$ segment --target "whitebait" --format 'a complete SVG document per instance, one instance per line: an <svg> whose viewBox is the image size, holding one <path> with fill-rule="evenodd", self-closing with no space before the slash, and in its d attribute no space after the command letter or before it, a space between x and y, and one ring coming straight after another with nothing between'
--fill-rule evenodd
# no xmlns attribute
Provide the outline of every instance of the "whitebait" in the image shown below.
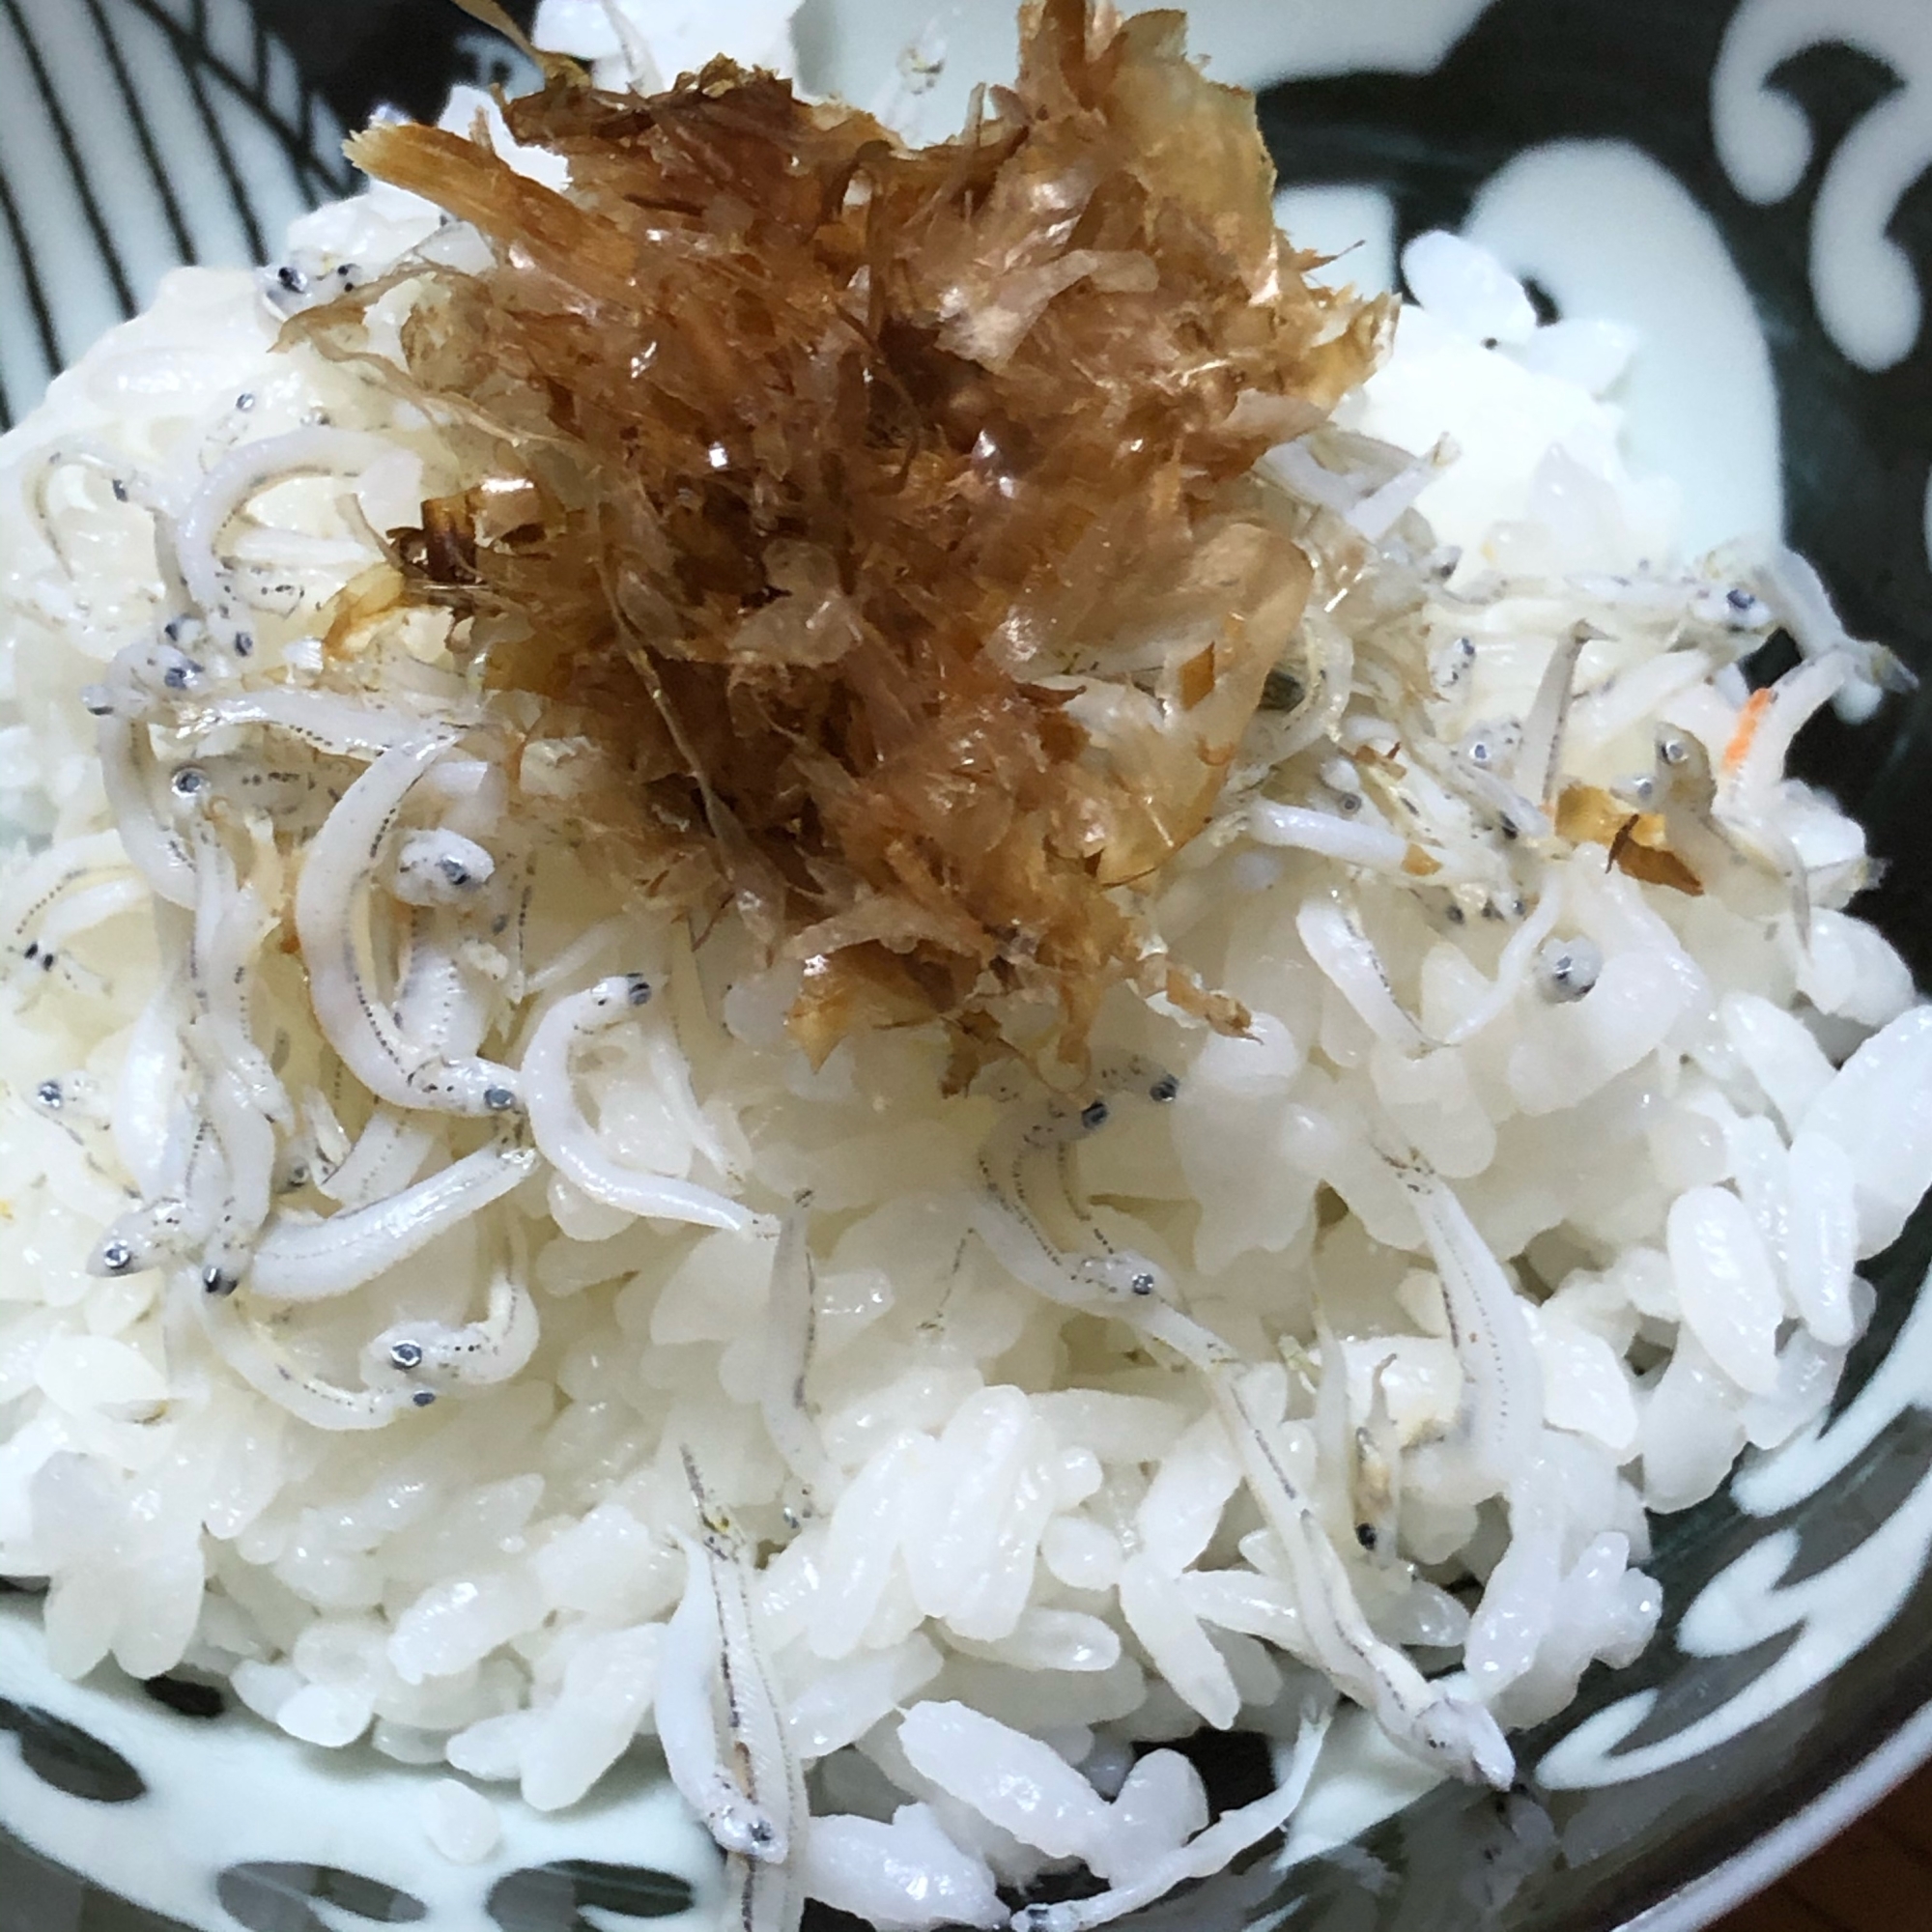
<svg viewBox="0 0 1932 1932"><path fill-rule="evenodd" d="M1384 1376L1392 1356L1384 1356L1371 1371L1367 1414L1356 1420L1346 1353L1317 1300L1315 1322L1320 1358L1313 1422L1317 1439L1317 1465L1341 1470L1344 1480L1320 1486L1322 1496L1317 1508L1325 1532L1338 1543L1351 1539L1360 1549L1385 1567L1397 1562L1402 1446L1389 1414Z"/></svg>
<svg viewBox="0 0 1932 1932"><path fill-rule="evenodd" d="M1594 939L1582 934L1546 941L1538 952L1535 966L1540 992L1553 1003L1568 1003L1582 998L1594 987L1605 964L1602 949Z"/></svg>
<svg viewBox="0 0 1932 1932"><path fill-rule="evenodd" d="M479 975L466 968L461 925L456 917L441 908L414 908L405 937L392 1012L397 1032L413 1049L463 1062L472 1058L488 1031L494 998Z"/></svg>
<svg viewBox="0 0 1932 1932"><path fill-rule="evenodd" d="M233 865L203 810L208 784L197 767L179 771L170 789L189 822L198 883L191 939L187 951L186 982L197 1012L187 1031L187 1044L202 1078L202 1104L221 1156L225 1184L220 1208L202 1253L202 1284L212 1294L231 1293L245 1271L270 1207L277 1153L276 1128L294 1126L294 1107L250 1029L249 997L258 952L274 923L252 886L239 886Z"/></svg>
<svg viewBox="0 0 1932 1932"><path fill-rule="evenodd" d="M285 685L223 693L181 707L175 720L176 727L192 747L198 740L246 727L264 727L326 755L369 760L420 740L427 723L422 716L391 706L380 706L335 693Z"/></svg>
<svg viewBox="0 0 1932 1932"><path fill-rule="evenodd" d="M673 1178L648 1174L622 1164L605 1149L575 1096L572 1056L577 1045L634 1017L653 997L649 981L639 975L615 975L600 980L584 992L558 1000L536 1028L522 1062L522 1088L535 1144L551 1165L591 1199L638 1216L695 1224L734 1233L756 1232L767 1225L750 1209L715 1190Z"/></svg>
<svg viewBox="0 0 1932 1932"><path fill-rule="evenodd" d="M1185 1882L1214 1877L1245 1851L1282 1829L1302 1802L1312 1778L1333 1714L1328 1707L1305 1710L1288 1767L1272 1793L1228 1811L1175 1851L1157 1861L1130 1883L1077 1899L1028 1905L1015 1910L1009 1921L1011 1932L1089 1932L1154 1902Z"/></svg>
<svg viewBox="0 0 1932 1932"><path fill-rule="evenodd" d="M215 545L225 527L254 497L270 486L303 474L356 474L393 453L393 443L370 434L311 426L241 445L224 457L202 480L175 525L175 542L187 599L201 610L224 648L245 657L254 647L246 622L236 617L240 597L218 556Z"/></svg>
<svg viewBox="0 0 1932 1932"><path fill-rule="evenodd" d="M512 1234L513 1255L494 1274L484 1318L460 1326L422 1321L404 1321L380 1333L362 1351L364 1380L371 1388L392 1385L416 1398L424 1389L436 1394L498 1385L521 1372L534 1352L540 1334L539 1315L526 1281L527 1270L521 1254L521 1236Z"/></svg>
<svg viewBox="0 0 1932 1932"><path fill-rule="evenodd" d="M1532 1452L1542 1422L1543 1377L1527 1319L1501 1264L1481 1236L1453 1190L1417 1160L1391 1162L1416 1212L1441 1285L1451 1338L1464 1379L1457 1425L1450 1435L1418 1451L1436 1464L1432 1477L1444 1492L1472 1503L1500 1492Z"/></svg>
<svg viewBox="0 0 1932 1932"><path fill-rule="evenodd" d="M713 1708L720 1677L722 1641L711 1561L697 1543L685 1539L686 1583L680 1602L668 1623L661 1656L655 1704L656 1727L671 1780L722 1850L766 1861L784 1856L787 1839L770 1811L751 1798L725 1761Z"/></svg>
<svg viewBox="0 0 1932 1932"><path fill-rule="evenodd" d="M1397 766L1372 758L1358 764L1361 784L1375 792L1386 818L1398 829L1407 826L1408 836L1438 868L1413 878L1410 891L1424 896L1447 888L1457 908L1452 923L1472 911L1491 917L1502 916L1518 895L1501 833L1471 805L1463 787L1438 777L1431 768L1432 759L1420 759ZM1443 763L1446 753L1432 762Z"/></svg>
<svg viewBox="0 0 1932 1932"><path fill-rule="evenodd" d="M472 902L494 875L495 860L488 850L475 841L446 827L409 835L399 842L391 889L396 898L415 907L455 906Z"/></svg>
<svg viewBox="0 0 1932 1932"><path fill-rule="evenodd" d="M1524 740L1522 726L1513 721L1476 725L1445 753L1432 737L1412 740L1409 747L1418 761L1488 816L1505 840L1548 838L1553 827L1542 807L1518 788L1512 778L1521 756Z"/></svg>
<svg viewBox="0 0 1932 1932"><path fill-rule="evenodd" d="M280 1210L270 1221L255 1252L247 1279L251 1292L260 1298L282 1302L312 1301L344 1295L379 1277L518 1185L535 1168L535 1154L517 1139L506 1137L490 1143L387 1199L324 1218L298 1216L292 1210Z"/></svg>
<svg viewBox="0 0 1932 1932"><path fill-rule="evenodd" d="M157 803L158 776L145 722L106 712L98 714L97 744L104 794L126 854L157 897L184 908L192 907L197 894L193 862L181 836L164 822Z"/></svg>
<svg viewBox="0 0 1932 1932"><path fill-rule="evenodd" d="M792 1860L778 1865L742 1856L729 1856L725 1861L724 1894L720 1922L740 1932L798 1932L805 1905L804 1877L800 1862Z"/></svg>
<svg viewBox="0 0 1932 1932"><path fill-rule="evenodd" d="M394 1014L399 1033L418 1049L447 1057L469 1057L480 1043L488 1025L488 1001L475 996L439 915L418 912L412 923ZM379 1100L355 1142L327 1172L315 1176L317 1189L344 1208L359 1208L411 1186L438 1141L437 1131L421 1114Z"/></svg>
<svg viewBox="0 0 1932 1932"><path fill-rule="evenodd" d="M1411 855L1408 842L1393 832L1331 812L1258 800L1248 804L1244 829L1257 843L1310 852L1373 871L1403 874Z"/></svg>
<svg viewBox="0 0 1932 1932"><path fill-rule="evenodd" d="M60 840L29 859L15 870L0 894L0 952L12 970L16 962L40 975L47 970L41 962L47 949L41 941L42 927L64 897L100 882L124 881L128 868L128 856L118 834L111 831Z"/></svg>
<svg viewBox="0 0 1932 1932"><path fill-rule="evenodd" d="M240 1298L207 1294L191 1273L175 1285L171 1298L181 1307L191 1299L203 1335L215 1355L260 1394L298 1419L327 1432L367 1431L384 1428L411 1407L427 1407L437 1400L434 1390L346 1388L301 1368L243 1312Z"/></svg>
<svg viewBox="0 0 1932 1932"><path fill-rule="evenodd" d="M180 1066L181 1085L166 1089L160 1102L165 1114L164 1143L153 1167L153 1184L146 1199L117 1218L98 1240L85 1264L90 1273L106 1278L119 1278L185 1260L209 1238L220 1211L227 1177L216 1137L200 1104L199 1094L189 1091L187 1065Z"/></svg>
<svg viewBox="0 0 1932 1932"><path fill-rule="evenodd" d="M192 942L188 952L187 987L198 1009L210 1050L207 1063L228 1072L258 1110L280 1128L292 1127L296 1117L284 1086L252 1033L249 1000L261 949L278 923L252 884L240 884L231 860L204 819L193 827L198 887ZM172 788L178 798L198 801L206 792L206 781L196 767L178 772Z"/></svg>
<svg viewBox="0 0 1932 1932"><path fill-rule="evenodd" d="M145 909L150 897L143 882L131 876L120 876L72 890L47 910L39 926L37 955L26 963L37 966L43 978L67 959L67 950L71 941L124 915Z"/></svg>
<svg viewBox="0 0 1932 1932"><path fill-rule="evenodd" d="M1336 1687L1371 1712L1390 1738L1465 1781L1506 1788L1514 1775L1514 1760L1497 1723L1479 1704L1427 1682L1403 1651L1376 1636L1361 1609L1346 1567L1289 1471L1267 1419L1257 1410L1237 1360L1226 1345L1180 1311L1161 1304L1143 1314L1138 1325L1179 1354L1203 1376L1243 1465L1249 1491L1287 1560L1309 1654Z"/></svg>
<svg viewBox="0 0 1932 1932"><path fill-rule="evenodd" d="M1202 1376L1240 1458L1249 1491L1287 1557L1312 1656L1340 1690L1370 1710L1391 1738L1464 1780L1506 1787L1514 1775L1514 1759L1495 1721L1480 1705L1428 1683L1403 1652L1376 1636L1360 1607L1346 1569L1314 1515L1246 1388L1239 1359L1216 1335L1159 1294L1159 1280L1150 1272L1116 1288L1116 1254L1079 1255L1060 1248L1031 1210L1005 1198L1020 1162L1029 1152L1063 1149L1073 1136L1105 1125L1104 1102L1083 1114L1057 1100L1013 1116L989 1141L990 1157L982 1156L983 1195L999 1211L976 1216L975 1226L995 1255L1024 1285L1064 1305L1103 1309L1171 1349ZM1140 1061L1127 1061L1114 1077L1130 1070L1137 1082L1152 1073L1150 1097L1172 1098L1174 1082Z"/></svg>
<svg viewBox="0 0 1932 1932"><path fill-rule="evenodd" d="M1504 945L1492 984L1461 1019L1442 1033L1439 1043L1449 1048L1465 1044L1504 1015L1521 992L1562 916L1566 902L1559 876L1552 873L1534 909ZM1561 984L1578 997L1588 984L1577 986L1575 973ZM1594 983L1594 970L1588 978Z"/></svg>
<svg viewBox="0 0 1932 1932"><path fill-rule="evenodd" d="M369 881L412 788L453 741L446 731L434 731L384 753L355 781L323 824L305 857L296 895L296 923L309 976L309 993L318 1025L344 1063L376 1096L401 1107L462 1114L505 1114L520 1106L517 1076L510 1068L477 1057L446 1058L407 1038L375 990L376 977L367 932L366 894Z"/></svg>
<svg viewBox="0 0 1932 1932"><path fill-rule="evenodd" d="M1745 580L1771 610L1805 658L1819 658L1834 652L1848 653L1861 681L1876 692L1907 693L1917 688L1917 677L1890 649L1853 638L1833 609L1820 575L1808 560L1786 545L1772 547Z"/></svg>
<svg viewBox="0 0 1932 1932"><path fill-rule="evenodd" d="M91 1252L86 1264L88 1272L100 1278L116 1278L140 1273L166 1261L176 1260L191 1240L186 1203L179 1197L161 1196L143 1203L112 1222Z"/></svg>
<svg viewBox="0 0 1932 1932"><path fill-rule="evenodd" d="M988 1250L1018 1280L1054 1302L1085 1308L1115 1300L1154 1297L1165 1286L1165 1273L1150 1257L1110 1244L1090 1217L1073 1206L1065 1181L1065 1156L1074 1144L1103 1127L1112 1117L1112 1098L1136 1090L1159 1105L1173 1100L1179 1089L1174 1076L1133 1056L1095 1068L1091 1098L1082 1103L1054 1096L1028 1109L1010 1111L984 1143L979 1162L982 1185L975 1194L972 1226ZM1055 1208L1076 1220L1095 1241L1098 1251L1078 1252L1063 1246L1055 1237L1037 1176L1033 1172L1040 1157L1051 1155L1056 1167Z"/></svg>
<svg viewBox="0 0 1932 1932"><path fill-rule="evenodd" d="M1512 776L1517 790L1547 812L1554 807L1561 770L1561 755L1577 669L1586 644L1604 635L1586 622L1577 622L1565 631L1551 654L1523 724Z"/></svg>
<svg viewBox="0 0 1932 1932"><path fill-rule="evenodd" d="M1351 1432L1349 1479L1355 1540L1371 1558L1386 1568L1400 1563L1399 1531L1403 1470L1401 1438L1391 1412L1387 1391L1387 1359L1377 1364L1371 1376L1370 1400L1366 1414Z"/></svg>
<svg viewBox="0 0 1932 1932"><path fill-rule="evenodd" d="M1344 1564L1292 1479L1264 1419L1255 1412L1239 1377L1220 1350L1206 1364L1208 1385L1242 1461L1250 1492L1286 1558L1306 1642L1316 1663L1342 1691L1370 1711L1390 1738L1467 1782L1506 1789L1515 1776L1514 1757L1495 1719L1479 1703L1426 1681L1403 1651L1376 1636L1361 1609ZM1162 1323L1171 1341L1175 1324Z"/></svg>
<svg viewBox="0 0 1932 1932"><path fill-rule="evenodd" d="M741 1542L728 1517L709 1498L689 1450L684 1465L701 1524L697 1540L682 1539L687 1567L686 1589L668 1630L659 1674L656 1710L659 1737L674 1782L723 1849L736 1857L779 1866L799 1852L808 1815L801 1767L790 1748L771 1672L758 1640Z"/></svg>
<svg viewBox="0 0 1932 1932"><path fill-rule="evenodd" d="M1314 1406L1310 1424L1315 1438L1317 1471L1350 1470L1350 1406L1348 1366L1339 1339L1330 1324L1320 1295L1315 1295L1313 1311L1317 1362L1297 1343L1281 1350L1292 1372L1313 1386ZM1339 1540L1359 1534L1348 1483L1319 1482L1314 1505L1327 1534Z"/></svg>
<svg viewBox="0 0 1932 1932"><path fill-rule="evenodd" d="M1274 753L1277 763L1284 763L1333 735L1353 695L1354 644L1346 630L1316 605L1311 605L1304 617L1299 638L1307 653L1302 668L1304 695L1289 717Z"/></svg>
<svg viewBox="0 0 1932 1932"><path fill-rule="evenodd" d="M1707 749L1693 734L1665 724L1656 733L1654 771L1616 788L1643 810L1662 813L1669 849L1685 862L1706 891L1729 886L1747 907L1764 912L1788 905L1799 936L1810 930L1809 878L1793 846L1759 814L1719 815L1718 784ZM1765 888L1773 880L1782 888L1777 899L1767 897Z"/></svg>
<svg viewBox="0 0 1932 1932"><path fill-rule="evenodd" d="M1320 894L1305 900L1296 917L1296 929L1311 958L1376 1037L1405 1055L1419 1055L1433 1043L1397 1000L1378 952L1337 897Z"/></svg>
<svg viewBox="0 0 1932 1932"><path fill-rule="evenodd" d="M760 1401L767 1433L796 1482L806 1513L817 1514L830 1505L835 1473L809 1402L808 1383L815 1333L815 1273L809 1244L810 1196L805 1195L781 1217L774 1257L767 1309Z"/></svg>
<svg viewBox="0 0 1932 1932"><path fill-rule="evenodd" d="M224 1069L211 1073L205 1091L206 1113L220 1151L225 1180L222 1204L202 1252L201 1278L205 1292L217 1297L232 1293L248 1271L272 1204L277 1148L273 1124L251 1100L242 1081Z"/></svg>
<svg viewBox="0 0 1932 1932"><path fill-rule="evenodd" d="M114 500L130 504L146 513L151 521L156 557L165 598L177 609L185 605L187 594L177 554L169 497L151 475L121 451L93 438L72 438L54 445L28 471L24 479L29 515L48 551L71 581L73 576L72 563L56 536L48 500L53 479L61 469L71 467L88 468L106 478Z"/></svg>

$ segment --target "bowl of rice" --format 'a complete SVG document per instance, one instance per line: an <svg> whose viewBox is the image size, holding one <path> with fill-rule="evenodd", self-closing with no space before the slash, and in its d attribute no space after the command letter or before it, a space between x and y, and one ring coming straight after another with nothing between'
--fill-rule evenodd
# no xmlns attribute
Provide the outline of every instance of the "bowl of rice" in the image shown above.
<svg viewBox="0 0 1932 1932"><path fill-rule="evenodd" d="M880 0L202 7L99 6L1 18L33 91L2 121L0 763L0 1928L446 1928L1148 1927L1690 1932L1776 1876L1931 1752L1932 1030L1923 904L1932 423L1918 283L1932 47L1916 8L1537 0L1134 14L1054 1L908 16Z"/></svg>

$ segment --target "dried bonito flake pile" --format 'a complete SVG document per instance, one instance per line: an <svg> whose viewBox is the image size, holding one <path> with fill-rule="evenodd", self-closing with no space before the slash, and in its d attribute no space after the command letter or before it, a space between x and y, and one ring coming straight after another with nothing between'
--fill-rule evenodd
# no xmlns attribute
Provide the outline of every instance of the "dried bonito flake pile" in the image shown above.
<svg viewBox="0 0 1932 1932"><path fill-rule="evenodd" d="M1372 367L1389 312L1312 285L1271 220L1272 175L1246 94L1210 82L1185 59L1179 14L1092 15L1083 0L1055 0L1029 14L1015 87L994 91L956 140L908 150L871 117L720 60L655 98L603 91L553 57L543 90L505 105L514 139L568 164L568 186L547 188L484 144L437 128L376 126L352 145L370 174L428 197L487 238L488 266L431 274L407 265L406 391L459 421L468 490L434 501L397 550L397 599L452 612L489 686L541 696L540 733L581 738L606 782L597 826L654 889L689 906L730 900L761 938L809 967L790 1027L817 1062L856 1024L943 1016L969 1041L999 1037L1077 1063L1105 991L1122 980L1237 1028L1240 1014L1169 963L1146 914L1150 883L1208 820L1309 594L1305 509L1254 469L1264 450L1314 426ZM389 276L307 318L309 337L330 353L359 354Z"/></svg>

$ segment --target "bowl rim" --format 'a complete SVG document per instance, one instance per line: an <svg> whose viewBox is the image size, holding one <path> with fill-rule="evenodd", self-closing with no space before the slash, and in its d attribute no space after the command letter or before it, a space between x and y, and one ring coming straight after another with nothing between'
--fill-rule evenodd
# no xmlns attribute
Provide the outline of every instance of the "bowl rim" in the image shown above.
<svg viewBox="0 0 1932 1932"><path fill-rule="evenodd" d="M1932 1756L1932 1701L1912 1703L1908 1716L1849 1764L1833 1771L1813 1796L1747 1842L1620 1923L1616 1932L1698 1932L1784 1877L1884 1799ZM1932 1283L1924 1283L1918 1292L1932 1293Z"/></svg>
<svg viewBox="0 0 1932 1932"><path fill-rule="evenodd" d="M1932 1758L1932 1701L1926 1702L1858 1763L1802 1807L1755 1840L1623 1923L1616 1932L1697 1932L1762 1893L1866 1814Z"/></svg>

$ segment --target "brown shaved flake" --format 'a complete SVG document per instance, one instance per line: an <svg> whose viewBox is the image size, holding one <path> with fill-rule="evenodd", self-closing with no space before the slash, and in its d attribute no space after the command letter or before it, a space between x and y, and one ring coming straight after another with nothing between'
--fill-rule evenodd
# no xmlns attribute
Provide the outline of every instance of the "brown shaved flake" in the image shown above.
<svg viewBox="0 0 1932 1932"><path fill-rule="evenodd" d="M1693 896L1702 895L1704 886L1685 861L1669 848L1664 819L1658 813L1634 813L1608 792L1577 781L1566 786L1558 801L1555 823L1558 835L1574 843L1595 842L1608 848L1606 864L1644 883L1661 885Z"/></svg>
<svg viewBox="0 0 1932 1932"><path fill-rule="evenodd" d="M1185 663L1180 668L1179 683L1179 701L1184 709L1191 711L1207 700L1213 691L1216 679L1213 648L1209 645Z"/></svg>
<svg viewBox="0 0 1932 1932"><path fill-rule="evenodd" d="M1554 818L1556 834L1572 843L1595 842L1608 846L1622 829L1634 818L1630 809L1602 787L1573 781L1565 786L1558 798Z"/></svg>
<svg viewBox="0 0 1932 1932"><path fill-rule="evenodd" d="M1663 850L1667 843L1664 818L1660 813L1636 813L1606 790L1580 782L1566 785L1557 805L1556 827L1559 836L1574 843L1592 842L1607 845L1620 834L1642 848Z"/></svg>
<svg viewBox="0 0 1932 1932"><path fill-rule="evenodd" d="M1128 982L1236 1032L1246 1012L1163 959L1147 927L1144 895L1212 813L1238 745L1299 622L1312 577L1293 504L1252 471L1266 447L1318 422L1380 355L1389 308L1314 287L1272 226L1272 177L1248 95L1210 82L1185 59L1179 14L1119 17L1083 0L1040 0L1022 16L1020 72L953 141L913 150L855 109L801 101L782 79L718 61L654 98L596 90L570 62L547 62L542 90L505 105L513 136L568 160L567 192L530 183L478 140L416 127L375 127L352 144L358 164L472 222L492 246L483 273L421 267L397 387L437 412L469 479L394 538L407 602L448 610L463 659L490 688L534 694L546 709L531 737L572 743L570 818L663 903L702 917L732 904L764 948L806 963L792 1033L816 1060L854 1028L941 1016L955 1034L955 1072L1005 1047L1077 1062L1105 992ZM365 357L368 297L339 299L300 323L325 354Z"/></svg>
<svg viewBox="0 0 1932 1932"><path fill-rule="evenodd" d="M1618 830L1610 847L1607 863L1638 881L1666 887L1691 896L1702 896L1704 886L1682 859L1666 847L1653 847L1640 842L1636 835L1638 821L1634 817Z"/></svg>
<svg viewBox="0 0 1932 1932"><path fill-rule="evenodd" d="M371 175L432 199L497 241L514 241L536 268L552 270L586 293L622 301L635 286L639 264L639 246L618 227L583 211L567 196L520 174L479 142L438 128L405 124L379 124L351 138L344 149L351 160Z"/></svg>
<svg viewBox="0 0 1932 1932"><path fill-rule="evenodd" d="M406 579L396 567L386 562L372 565L350 582L336 594L327 611L328 624L323 639L325 658L337 662L355 653L361 638L403 604L407 593Z"/></svg>

